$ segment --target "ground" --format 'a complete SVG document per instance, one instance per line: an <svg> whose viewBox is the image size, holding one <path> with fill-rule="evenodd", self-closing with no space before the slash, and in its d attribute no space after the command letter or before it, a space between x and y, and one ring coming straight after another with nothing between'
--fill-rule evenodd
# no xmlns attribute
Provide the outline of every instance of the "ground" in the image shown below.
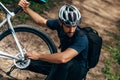
<svg viewBox="0 0 120 80"><path fill-rule="evenodd" d="M80 10L82 17L82 23L80 25L81 27L90 26L99 32L100 35L103 39L103 46L106 45L110 44L115 39L111 36L109 36L109 32L110 33L118 34L119 32L118 27L117 29L116 25L119 25L120 21L120 9L119 4L120 6L120 0L65 0L60 2L56 0L55 0L57 5L58 6L56 6L49 10L48 11L44 11L44 15L43 13L42 16L48 19L58 18L58 14L57 14L60 7L64 4L69 3L74 5ZM101 69L104 68L104 63L103 63L106 58L108 58L108 55L104 49L102 47L100 60L98 64L95 68L94 68L90 70L87 76L87 80L106 80L106 78L104 74L102 73ZM55 31L52 31L46 28L47 27L43 28L42 26L36 24L31 20L29 21L28 19L25 24L31 25L35 26L41 30L45 31L53 40L58 48L59 44L59 40L58 39Z"/></svg>

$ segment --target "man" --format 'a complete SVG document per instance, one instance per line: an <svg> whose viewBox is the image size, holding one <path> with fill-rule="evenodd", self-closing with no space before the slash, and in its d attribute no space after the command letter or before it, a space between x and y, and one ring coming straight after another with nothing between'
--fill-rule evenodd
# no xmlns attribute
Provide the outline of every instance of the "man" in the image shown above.
<svg viewBox="0 0 120 80"><path fill-rule="evenodd" d="M28 70L41 73L46 74L48 75L46 79L47 80L82 80L82 79L86 73L87 69L87 62L88 44L88 40L86 36L87 35L81 34L81 32L78 25L81 19L81 15L79 11L75 6L67 4L61 7L59 11L59 19L54 19L48 20L44 18L29 8L30 3L25 0L20 0L19 4L23 9L35 22L39 24L43 24L47 25L50 29L55 30L57 30L58 36L60 40L60 44L61 52L56 53L52 54L39 54L42 52L29 51L25 54L28 58L32 59L30 66L29 65ZM44 64L44 68L42 67ZM36 69L35 67L37 67L37 71Z"/></svg>

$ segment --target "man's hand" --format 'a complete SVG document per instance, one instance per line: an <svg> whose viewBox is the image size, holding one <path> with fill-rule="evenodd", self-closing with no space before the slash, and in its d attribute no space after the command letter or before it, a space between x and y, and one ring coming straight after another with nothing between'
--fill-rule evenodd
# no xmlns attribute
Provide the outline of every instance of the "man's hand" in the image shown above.
<svg viewBox="0 0 120 80"><path fill-rule="evenodd" d="M29 7L30 3L28 1L24 0L20 0L18 4L18 5L22 7L22 9L26 12Z"/></svg>
<svg viewBox="0 0 120 80"><path fill-rule="evenodd" d="M39 60L40 54L34 51L29 51L25 53L25 56L31 59L35 60Z"/></svg>

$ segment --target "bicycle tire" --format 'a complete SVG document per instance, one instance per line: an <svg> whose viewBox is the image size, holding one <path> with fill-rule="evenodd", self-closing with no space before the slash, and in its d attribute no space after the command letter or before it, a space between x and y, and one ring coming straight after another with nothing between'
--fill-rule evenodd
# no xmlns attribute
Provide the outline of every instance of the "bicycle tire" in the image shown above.
<svg viewBox="0 0 120 80"><path fill-rule="evenodd" d="M14 29L16 33L20 43L22 46L23 47L27 50L25 51L28 51L32 49L33 50L39 51L45 53L51 53L49 54L56 53L57 51L57 49L54 43L50 37L44 32L33 27L31 27L27 25L18 25L14 27ZM11 36L11 30L9 29L4 31L0 34L0 51L3 50L1 51L5 51L10 54L13 53L11 54L16 55L16 53L18 53L16 44L14 44L16 43L12 41L14 40L10 40L14 37ZM8 76L15 79L25 79L23 80L27 79L28 80L28 78L35 77L36 75L39 77L42 75L39 76L37 75L40 75L39 74L24 70L19 70L19 69L17 70L16 68L16 71L14 71ZM3 63L0 63L0 68L2 71L3 72L8 72L6 71L10 69L6 69L6 66L9 67L7 66L11 64L12 66L13 64L14 63L9 61L11 60L1 59L0 58L0 62L4 61L4 66ZM19 76L15 76L16 73L17 75L17 72ZM28 73L28 76L26 76L26 73ZM2 74L1 71L0 74ZM5 77L4 74L3 76ZM25 78L24 76L25 74Z"/></svg>

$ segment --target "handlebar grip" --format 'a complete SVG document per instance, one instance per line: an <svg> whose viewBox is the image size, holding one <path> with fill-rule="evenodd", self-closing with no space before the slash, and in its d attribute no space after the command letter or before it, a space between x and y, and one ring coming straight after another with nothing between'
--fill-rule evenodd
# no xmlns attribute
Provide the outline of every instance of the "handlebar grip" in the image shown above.
<svg viewBox="0 0 120 80"><path fill-rule="evenodd" d="M23 9L21 8L23 7L19 6L14 10L15 15L16 14L21 10Z"/></svg>

